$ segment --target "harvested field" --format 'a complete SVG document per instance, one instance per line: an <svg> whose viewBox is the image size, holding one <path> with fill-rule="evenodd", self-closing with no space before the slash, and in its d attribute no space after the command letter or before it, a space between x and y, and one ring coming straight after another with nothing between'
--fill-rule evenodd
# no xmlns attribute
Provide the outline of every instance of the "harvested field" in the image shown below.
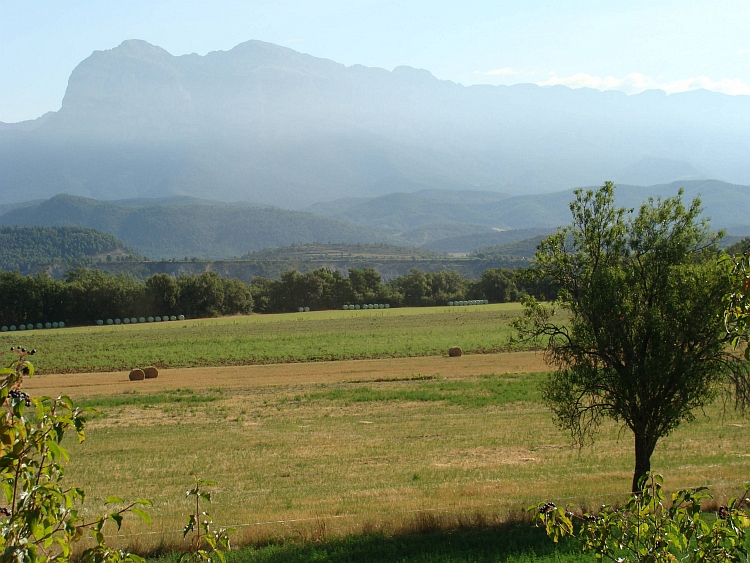
<svg viewBox="0 0 750 563"><path fill-rule="evenodd" d="M422 375L433 376L469 377L481 373L517 373L540 372L549 369L540 352L528 352L472 355L458 358L442 357L426 357L260 365L170 369L160 370L157 380L129 381L127 372L57 374L33 377L26 380L24 387L37 395L68 395L76 399L97 396L107 396L135 391L143 394L183 388L202 390L219 387L226 390L249 389L255 387L303 384L328 384L347 381L371 381L403 378L407 379Z"/></svg>
<svg viewBox="0 0 750 563"><path fill-rule="evenodd" d="M431 514L445 521L495 521L543 499L589 508L625 498L632 472L632 437L611 423L604 426L595 446L578 451L556 427L540 400L539 387L546 369L540 354L523 352L456 357L428 357L234 367L162 370L158 379L130 382L126 372L30 377L27 388L33 395L66 393L81 404L96 408L84 444L67 443L71 453L69 480L86 488L91 510L98 510L107 495L152 498L154 525L146 529L137 522L126 523L121 540L143 549L177 541L187 508L183 495L195 475L219 482L211 512L216 522L237 526L239 543L288 538L323 539L364 530L392 531L413 525L418 514ZM712 407L694 423L682 427L657 447L653 469L665 473L668 487L710 484L721 499L736 492L750 470L750 442L745 421Z"/></svg>

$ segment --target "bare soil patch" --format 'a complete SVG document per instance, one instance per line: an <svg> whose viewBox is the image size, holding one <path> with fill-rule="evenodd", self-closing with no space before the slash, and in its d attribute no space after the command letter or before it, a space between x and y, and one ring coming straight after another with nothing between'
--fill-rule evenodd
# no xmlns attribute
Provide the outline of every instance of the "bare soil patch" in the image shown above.
<svg viewBox="0 0 750 563"><path fill-rule="evenodd" d="M441 356L285 364L167 369L160 370L158 379L130 381L127 372L56 374L27 378L24 387L35 395L68 395L74 398L115 395L129 392L148 393L184 388L197 390L214 388L235 389L294 384L327 384L345 381L373 381L378 379L409 378L424 376L468 377L484 374L523 373L545 371L551 369L544 361L542 352L525 352L467 355L456 358Z"/></svg>

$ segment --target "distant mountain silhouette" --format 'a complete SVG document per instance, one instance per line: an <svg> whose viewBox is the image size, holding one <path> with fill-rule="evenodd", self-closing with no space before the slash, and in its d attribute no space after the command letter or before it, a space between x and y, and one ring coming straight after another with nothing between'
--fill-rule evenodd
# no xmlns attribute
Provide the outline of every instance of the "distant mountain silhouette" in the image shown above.
<svg viewBox="0 0 750 563"><path fill-rule="evenodd" d="M0 225L35 226L72 226L92 228L114 235L137 252L153 259L195 257L221 259L269 248L312 243L383 243L420 247L437 252L464 253L491 246L504 245L548 233L570 222L569 204L575 198L572 190L544 194L509 197L495 192L425 190L409 194L397 193L371 198L351 198L310 206L306 212L255 206L247 202L229 203L178 196L165 198L107 201L64 195L37 202L0 206ZM706 180L673 183L646 187L619 186L616 191L616 204L636 209L649 197L670 197L683 188L685 205L700 194L705 216L710 218L712 229L726 228L730 235L747 236L750 232L747 211L750 207L750 187Z"/></svg>
<svg viewBox="0 0 750 563"><path fill-rule="evenodd" d="M709 177L750 184L750 97L698 91L669 95L654 90L631 96L619 92L530 85L466 87L437 79L427 71L399 66L392 71L355 65L350 67L264 42L248 41L228 51L176 57L144 41L130 40L111 50L95 52L72 71L61 109L31 121L0 126L0 204L46 198L61 193L104 199L162 198L178 195L225 201L248 201L298 209L323 201L435 189L495 191L513 195L550 192L580 185L596 185L609 178L622 183L650 184Z"/></svg>
<svg viewBox="0 0 750 563"><path fill-rule="evenodd" d="M367 199L337 200L327 204L318 204L308 207L310 211L374 228L402 230L435 223L458 223L504 230L512 230L536 228L547 229L568 224L571 218L569 204L575 198L573 190L510 197L492 192L453 192L455 198L452 203L446 203L445 192L427 190L409 194L393 194ZM683 201L688 205L697 195L701 198L705 216L710 218L714 229L747 226L750 207L750 187L709 180L676 182L645 187L624 185L617 186L615 193L617 205L636 209L649 197L668 197L676 195L680 188L684 189ZM476 235L486 241L493 241L491 233L476 231L451 234L445 237L453 236ZM450 252L462 252L468 250L447 250L453 243L439 244L434 237L427 248L444 249ZM469 241L480 239L469 238L455 242L463 249ZM487 242L481 246L499 245L505 242Z"/></svg>

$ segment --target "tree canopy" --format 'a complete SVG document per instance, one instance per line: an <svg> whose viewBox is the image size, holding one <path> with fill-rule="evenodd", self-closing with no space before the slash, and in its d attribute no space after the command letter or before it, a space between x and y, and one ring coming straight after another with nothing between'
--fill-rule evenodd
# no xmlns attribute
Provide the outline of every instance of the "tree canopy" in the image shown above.
<svg viewBox="0 0 750 563"><path fill-rule="evenodd" d="M728 270L719 266L715 240L701 216L700 200L696 199L687 209L681 201L682 192L672 198L649 200L636 212L614 206L614 186L610 181L598 190L577 190L570 206L573 223L544 240L537 250L533 276L550 279L561 288L556 302L549 306L527 299L523 318L515 323L521 338L545 338L547 357L556 368L544 387L544 397L560 425L569 430L580 445L593 436L605 417L620 422L634 433L635 447L634 491L639 480L650 469L651 457L659 439L673 431L682 422L694 419L694 411L709 403L731 381L738 397L745 398L748 381L745 364L727 352L728 335L723 323L724 299L730 288Z"/></svg>

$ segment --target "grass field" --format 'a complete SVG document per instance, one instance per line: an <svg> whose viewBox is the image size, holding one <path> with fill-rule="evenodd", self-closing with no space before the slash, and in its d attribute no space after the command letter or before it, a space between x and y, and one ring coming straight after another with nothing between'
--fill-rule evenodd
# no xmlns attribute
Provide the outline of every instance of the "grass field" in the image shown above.
<svg viewBox="0 0 750 563"><path fill-rule="evenodd" d="M541 499L592 509L603 502L617 502L626 496L632 469L632 438L613 424L605 426L595 446L578 451L554 425L548 412L539 402L538 383L544 379L542 357L531 352L465 356L460 358L434 357L168 370L155 380L130 383L125 373L42 376L28 380L27 389L35 395L56 389L100 411L91 421L86 442L71 444L70 482L86 487L92 511L109 495L152 498L154 524L147 529L135 522L126 523L121 541L143 551L178 543L180 529L188 509L183 495L195 475L219 482L211 512L217 522L237 527L236 542L254 545L301 540L328 545L349 534L372 534L390 541L431 521L438 533L475 523L495 525ZM746 422L714 407L692 424L682 427L658 446L653 468L666 474L668 487L710 484L721 498L735 493L750 470ZM268 548L252 556L273 562L270 553L296 553L288 546Z"/></svg>
<svg viewBox="0 0 750 563"><path fill-rule="evenodd" d="M40 373L70 373L116 371L151 365L164 368L229 365L243 365L331 360L425 356L445 354L449 346L460 345L467 353L483 353L506 349L510 331L507 323L520 314L520 305L516 303L467 307L442 307L375 310L310 312L297 314L263 315L131 325L68 328L60 330L38 330L0 334L0 348L17 344L34 347L44 352L43 361L39 362Z"/></svg>
<svg viewBox="0 0 750 563"><path fill-rule="evenodd" d="M88 512L99 512L107 495L154 500L150 528L130 519L115 541L144 553L180 545L180 531L189 508L183 495L196 475L219 482L210 512L217 523L237 527L234 542L258 547L237 552L234 562L341 561L554 561L558 556L536 530L501 525L538 501L548 500L585 509L626 498L632 473L632 436L614 424L605 424L595 445L578 450L556 426L540 400L539 387L548 369L540 353L526 351L444 356L448 343L479 350L503 346L508 320L519 312L508 306L449 311L445 309L360 312L347 316L345 312L229 319L131 327L24 333L24 343L40 350L35 363L45 371L61 371L48 368L48 344L55 350L54 361L60 363L76 340L80 347L69 353L82 365L97 345L104 347L103 366L143 345L150 355L170 351L186 365L208 360L211 347L231 351L231 340L262 341L269 351L275 341L289 363L162 369L158 379L131 383L125 371L50 375L28 378L24 386L33 396L66 394L82 405L96 408L83 444L67 443L72 459L66 479L87 489ZM736 494L750 471L750 441L746 421L716 405L658 444L652 468L665 474L667 488L709 484L720 499ZM320 340L337 361L300 362L311 359L317 331L326 328ZM358 350L368 360L347 360L347 346ZM560 560L573 561L581 558L564 546ZM118 338L138 335L120 349ZM434 340L443 342L435 354L428 355ZM397 349L402 357L377 358ZM37 335L48 343L28 342Z"/></svg>

